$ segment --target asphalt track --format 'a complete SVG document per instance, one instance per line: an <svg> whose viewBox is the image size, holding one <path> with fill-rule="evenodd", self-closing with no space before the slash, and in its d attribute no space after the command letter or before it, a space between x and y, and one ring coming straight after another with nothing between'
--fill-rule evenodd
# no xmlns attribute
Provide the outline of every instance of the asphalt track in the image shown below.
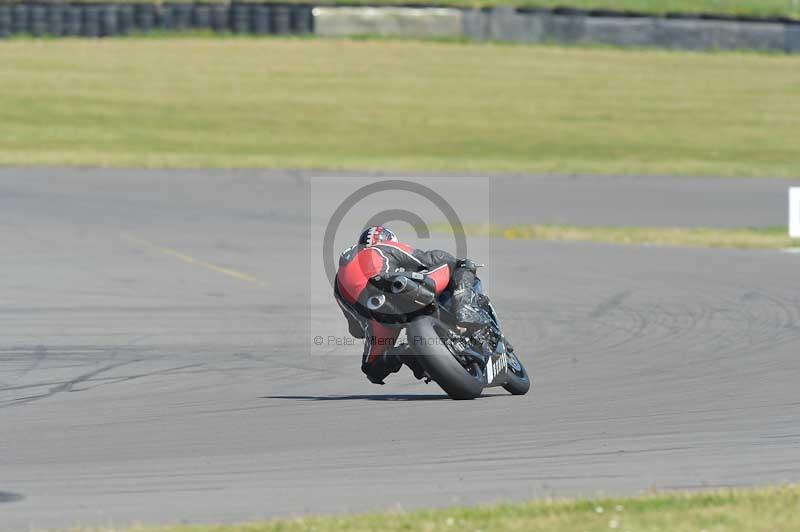
<svg viewBox="0 0 800 532"><path fill-rule="evenodd" d="M359 375L359 346L311 345L316 331L344 333L344 322L327 296L315 299L309 235L321 234L326 224L309 199L310 182L304 175L256 172L0 169L0 530L99 524L238 521L289 515L518 500L547 495L633 494L643 490L752 485L800 480L800 256L781 252L491 241L487 288L535 381L530 395L512 398L499 390L473 402L450 402L435 386L416 383L406 369L378 388ZM786 181L522 177L493 179L490 207L498 221L661 225L777 225L786 219ZM479 194L480 181L452 188L452 197ZM339 176L315 184L325 195L343 179ZM435 235L430 245L451 245Z"/></svg>

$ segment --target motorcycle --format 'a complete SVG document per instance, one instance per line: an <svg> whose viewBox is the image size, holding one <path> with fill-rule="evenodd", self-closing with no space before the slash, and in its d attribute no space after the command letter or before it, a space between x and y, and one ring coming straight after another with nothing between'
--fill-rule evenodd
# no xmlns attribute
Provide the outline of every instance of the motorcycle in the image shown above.
<svg viewBox="0 0 800 532"><path fill-rule="evenodd" d="M477 308L482 319L477 326L466 329L457 326L452 307L452 293L449 289L436 296L434 283L422 272L399 272L373 278L372 284L380 288L380 292L368 298L366 306L379 321L405 328L408 347L426 372L426 382L435 381L452 399L472 399L481 395L485 388L501 386L512 395L524 395L530 390L530 380L528 374L515 352L514 348L502 332L496 312L484 293L480 278L475 279L473 306Z"/></svg>

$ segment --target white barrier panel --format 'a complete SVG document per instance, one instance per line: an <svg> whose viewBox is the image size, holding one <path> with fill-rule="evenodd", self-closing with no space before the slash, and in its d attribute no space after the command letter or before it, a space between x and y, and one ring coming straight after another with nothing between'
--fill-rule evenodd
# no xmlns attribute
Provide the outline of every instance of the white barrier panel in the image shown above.
<svg viewBox="0 0 800 532"><path fill-rule="evenodd" d="M315 34L334 37L368 35L416 37L433 37L458 38L463 37L463 11L459 9L447 8L372 7L314 7L312 11L314 19Z"/></svg>
<svg viewBox="0 0 800 532"><path fill-rule="evenodd" d="M789 190L789 233L791 238L800 238L800 187L791 187Z"/></svg>

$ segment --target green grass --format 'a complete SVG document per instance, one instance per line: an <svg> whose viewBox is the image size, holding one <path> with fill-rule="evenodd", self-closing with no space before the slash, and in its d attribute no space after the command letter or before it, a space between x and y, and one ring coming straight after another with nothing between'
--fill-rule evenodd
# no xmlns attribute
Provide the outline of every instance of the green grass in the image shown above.
<svg viewBox="0 0 800 532"><path fill-rule="evenodd" d="M506 504L468 508L384 513L359 516L319 517L225 526L194 526L184 525L159 528L133 528L127 532L291 532L312 531L363 532L370 531L393 532L418 530L427 532L480 531L577 532L610 531L663 532L760 532L800 530L800 487L788 486L746 490L723 490L699 493L661 493L632 498L580 500L549 500L520 504Z"/></svg>
<svg viewBox="0 0 800 532"><path fill-rule="evenodd" d="M188 39L50 40L15 40L0 43L0 165L50 164L145 167L266 167L626 174L752 176L800 176L800 57L756 54L713 54L399 41L363 41L320 39L192 38Z"/></svg>
<svg viewBox="0 0 800 532"><path fill-rule="evenodd" d="M800 5L792 0L429 0L321 0L320 4L356 4L385 5L432 4L448 6L477 7L504 5L512 5L522 7L535 7L539 8L568 7L586 9L608 9L657 14L680 12L685 13L708 13L726 15L740 15L760 17L778 17L800 18ZM209 0L213 2L221 2L224 0ZM1 3L15 0L0 0ZM77 0L96 2L97 0ZM109 0L113 1L130 1L128 0ZM299 2L306 0L288 0ZM156 0L140 0L154 2Z"/></svg>
<svg viewBox="0 0 800 532"><path fill-rule="evenodd" d="M755 249L762 248L787 248L800 245L800 241L791 239L786 227L756 228L690 228L664 227L578 226L523 224L512 225L486 224L484 225L466 225L463 230L467 236L490 236L513 240L534 240L595 242L667 246L725 248ZM448 223L433 225L432 230L440 232L453 232Z"/></svg>

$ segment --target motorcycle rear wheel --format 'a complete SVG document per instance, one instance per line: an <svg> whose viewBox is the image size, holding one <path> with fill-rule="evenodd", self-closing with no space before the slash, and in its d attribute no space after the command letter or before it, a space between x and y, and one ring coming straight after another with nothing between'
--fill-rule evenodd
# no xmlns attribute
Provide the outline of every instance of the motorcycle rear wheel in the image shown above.
<svg viewBox="0 0 800 532"><path fill-rule="evenodd" d="M461 400L473 399L481 395L484 385L482 381L484 375L478 368L473 374L459 362L447 346L442 333L447 326L431 316L423 316L409 323L407 327L407 334L409 346L419 358L420 362L430 376L452 399Z"/></svg>

